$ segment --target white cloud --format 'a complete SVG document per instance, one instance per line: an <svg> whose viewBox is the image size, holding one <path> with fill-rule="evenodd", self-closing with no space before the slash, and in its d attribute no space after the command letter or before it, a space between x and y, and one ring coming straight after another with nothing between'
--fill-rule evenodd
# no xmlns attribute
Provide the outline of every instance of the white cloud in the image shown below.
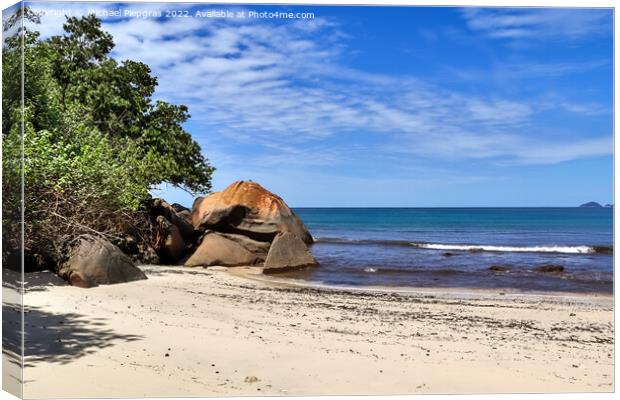
<svg viewBox="0 0 620 400"><path fill-rule="evenodd" d="M446 160L456 160L462 158L462 152L467 152L468 158L477 159L492 159L496 165L547 165L591 157L610 155L613 151L612 137L608 136L576 140L568 138L533 140L509 134L481 135L465 132L454 132L448 137L436 136L435 140L423 141L392 143L387 146L389 151L431 158L442 158Z"/></svg>
<svg viewBox="0 0 620 400"><path fill-rule="evenodd" d="M442 68L440 75L441 76L452 81L467 82L474 82L486 84L501 85L519 83L524 80L545 80L564 77L576 74L590 73L594 70L606 67L611 67L611 62L604 60L593 60L566 62L536 62L511 59L493 63L483 68L470 68L449 66Z"/></svg>
<svg viewBox="0 0 620 400"><path fill-rule="evenodd" d="M602 35L611 35L612 29L612 9L574 8L487 8L480 8L470 7L462 9L462 14L466 21L469 28L475 31L481 32L493 38L503 39L535 41L553 39L567 39L571 40L587 38Z"/></svg>
<svg viewBox="0 0 620 400"><path fill-rule="evenodd" d="M104 28L112 33L116 43L114 57L142 61L150 65L159 80L158 97L189 106L192 117L205 131L192 133L209 150L224 143L260 146L269 156L257 156L252 161L267 164L322 166L341 163L354 157L345 145L331 146L327 141L344 134L351 135L364 131L384 138L375 150L393 154L406 153L441 159L504 159L510 162L537 164L555 163L586 157L610 154L609 136L577 139L554 143L545 138L544 132L533 134L533 119L537 114L551 109L586 110L588 106L571 103L542 105L536 102L464 93L423 82L415 77L371 73L344 66L345 48L341 40L345 35L334 22L322 19L277 23L190 19L158 21L151 19L115 19L104 22ZM556 26L549 14L528 10L516 12L467 9L464 13L471 27L497 37L524 37ZM58 19L44 20L46 36L63 24ZM565 34L582 35L578 29L564 27Z"/></svg>
<svg viewBox="0 0 620 400"><path fill-rule="evenodd" d="M598 138L576 141L562 141L538 144L536 147L524 147L520 148L517 162L525 164L554 164L566 161L588 157L607 155L613 151L613 142L611 137Z"/></svg>
<svg viewBox="0 0 620 400"><path fill-rule="evenodd" d="M21 26L20 22L16 23L13 21L11 21L19 10L20 4L16 4L12 6L3 10L2 13L2 23L3 33L2 31L3 43L8 38L13 36L17 34L19 29ZM13 25L8 26L10 21Z"/></svg>

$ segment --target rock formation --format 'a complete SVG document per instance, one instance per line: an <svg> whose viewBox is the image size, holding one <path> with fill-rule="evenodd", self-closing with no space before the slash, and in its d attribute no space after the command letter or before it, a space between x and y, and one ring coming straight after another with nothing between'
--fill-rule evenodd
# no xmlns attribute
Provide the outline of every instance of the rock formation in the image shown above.
<svg viewBox="0 0 620 400"><path fill-rule="evenodd" d="M158 255L161 259L161 262L167 264L176 264L192 250L194 246L196 235L193 227L191 223L191 214L190 210L180 205L176 204L171 205L162 199L153 199L150 211L152 218L154 218L153 224L155 232L155 241L153 246Z"/></svg>
<svg viewBox="0 0 620 400"><path fill-rule="evenodd" d="M106 240L95 236L85 235L76 240L70 249L68 259L61 264L57 272L59 276L66 280L72 285L86 288L106 284L113 284L147 279L143 272L135 266L131 259L117 247Z"/></svg>
<svg viewBox="0 0 620 400"><path fill-rule="evenodd" d="M310 253L305 243L297 236L289 232L284 232L277 235L270 248L266 259L264 263L264 272L274 272L278 270L307 267L312 266L317 266L318 263Z"/></svg>
<svg viewBox="0 0 620 400"><path fill-rule="evenodd" d="M215 232L207 232L193 255L186 261L185 265L189 267L204 266L202 267L215 266L231 266L252 265L258 260L257 256L253 254L241 244Z"/></svg>
<svg viewBox="0 0 620 400"><path fill-rule="evenodd" d="M178 226L172 224L164 217L160 215L156 219L157 233L155 241L155 246L162 262L169 264L174 264L184 256L186 251L186 243L181 234Z"/></svg>
<svg viewBox="0 0 620 400"><path fill-rule="evenodd" d="M242 181L238 181L228 186L225 190L211 194L210 196L196 199L192 208L192 224L196 230L212 229L224 233L240 234L257 241L271 242L279 232L289 232L297 236L306 243L313 243L312 237L302 222L293 212L280 197L270 192L257 183Z"/></svg>
<svg viewBox="0 0 620 400"><path fill-rule="evenodd" d="M116 245L94 236L84 235L70 248L69 257L57 270L58 274L75 286L85 287L124 282L147 278L126 254L141 262L146 259L168 264L183 264L188 267L233 266L262 266L267 273L318 265L307 246L313 239L303 223L279 196L275 195L256 183L240 181L232 184L224 190L196 200L191 211L178 204L170 204L161 199L153 199L144 218L151 236L140 236L138 232L129 233Z"/></svg>
<svg viewBox="0 0 620 400"><path fill-rule="evenodd" d="M255 182L238 181L232 184L224 190L196 200L191 213L192 222L195 234L203 234L194 254L185 262L185 266L229 266L252 265L264 266L264 271L272 272L282 270L317 265L316 261L309 252L306 243L312 243L312 237L301 221L280 197L270 192ZM179 212L179 207L173 207Z"/></svg>

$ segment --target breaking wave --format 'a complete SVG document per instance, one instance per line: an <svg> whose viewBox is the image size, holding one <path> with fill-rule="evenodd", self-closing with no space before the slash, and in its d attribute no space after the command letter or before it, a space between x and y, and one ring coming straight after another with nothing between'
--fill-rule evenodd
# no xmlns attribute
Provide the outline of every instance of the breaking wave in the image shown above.
<svg viewBox="0 0 620 400"><path fill-rule="evenodd" d="M595 246L579 245L575 246L565 245L518 246L491 245L475 244L453 244L437 243L413 242L398 240L359 240L340 238L317 238L316 242L321 243L360 245L406 246L411 246L422 249L449 251L488 252L511 252L534 253L554 253L577 254L613 254L613 246Z"/></svg>
<svg viewBox="0 0 620 400"><path fill-rule="evenodd" d="M471 245L449 244L423 243L411 243L412 246L420 248L438 250L468 251L473 252L479 251L484 252L523 252L548 253L588 254L597 253L597 248L593 246L536 246L512 246L490 245Z"/></svg>

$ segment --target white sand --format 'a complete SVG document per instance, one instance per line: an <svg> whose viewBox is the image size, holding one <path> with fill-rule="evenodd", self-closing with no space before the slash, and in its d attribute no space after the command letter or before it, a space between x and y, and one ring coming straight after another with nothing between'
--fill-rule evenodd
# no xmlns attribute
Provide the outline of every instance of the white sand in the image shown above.
<svg viewBox="0 0 620 400"><path fill-rule="evenodd" d="M504 295L482 291L458 294L429 291L405 294L296 288L239 277L216 269L187 269L180 267L144 267L149 280L90 289L36 284L26 296L27 351L24 397L92 397L368 394L613 391L613 299L608 296L538 296Z"/></svg>

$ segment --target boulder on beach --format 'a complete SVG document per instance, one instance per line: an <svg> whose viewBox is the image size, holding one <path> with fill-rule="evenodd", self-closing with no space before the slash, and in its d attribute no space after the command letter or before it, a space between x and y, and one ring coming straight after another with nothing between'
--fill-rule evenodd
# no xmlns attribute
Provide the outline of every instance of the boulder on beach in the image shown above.
<svg viewBox="0 0 620 400"><path fill-rule="evenodd" d="M160 215L156 219L156 231L155 246L162 262L170 264L178 261L185 255L186 249L186 243L177 226L169 222L165 217Z"/></svg>
<svg viewBox="0 0 620 400"><path fill-rule="evenodd" d="M162 199L157 198L152 200L151 207L151 214L156 218L162 216L173 225L176 226L185 243L192 243L194 240L194 230L189 209L183 207L176 203L171 205Z"/></svg>
<svg viewBox="0 0 620 400"><path fill-rule="evenodd" d="M285 232L277 235L272 244L265 261L263 271L268 273L286 269L307 267L310 266L318 266L318 263L310 253L305 243L298 237L294 234L289 232Z"/></svg>
<svg viewBox="0 0 620 400"><path fill-rule="evenodd" d="M222 233L218 233L222 236L239 244L246 249L255 255L260 261L264 261L270 248L271 244L270 242L263 242L251 239L243 235L238 234Z"/></svg>
<svg viewBox="0 0 620 400"><path fill-rule="evenodd" d="M114 284L147 279L144 273L117 247L103 238L90 235L82 235L73 245L70 249L68 259L58 268L58 275L67 281L72 285L85 288L108 284Z"/></svg>
<svg viewBox="0 0 620 400"><path fill-rule="evenodd" d="M196 199L192 208L192 223L195 230L213 230L225 233L240 234L257 241L268 242L272 241L278 233L289 232L297 236L305 243L312 243L312 237L302 222L280 197L270 192L257 183L249 181L238 181L229 186L223 191L214 193L208 196Z"/></svg>
<svg viewBox="0 0 620 400"><path fill-rule="evenodd" d="M185 262L185 266L191 267L226 266L236 266L253 265L258 261L258 257L240 244L216 232L207 232L193 255Z"/></svg>
<svg viewBox="0 0 620 400"><path fill-rule="evenodd" d="M560 265L551 264L547 264L534 268L535 273L536 272L547 273L557 273L562 272L564 271L564 267Z"/></svg>

